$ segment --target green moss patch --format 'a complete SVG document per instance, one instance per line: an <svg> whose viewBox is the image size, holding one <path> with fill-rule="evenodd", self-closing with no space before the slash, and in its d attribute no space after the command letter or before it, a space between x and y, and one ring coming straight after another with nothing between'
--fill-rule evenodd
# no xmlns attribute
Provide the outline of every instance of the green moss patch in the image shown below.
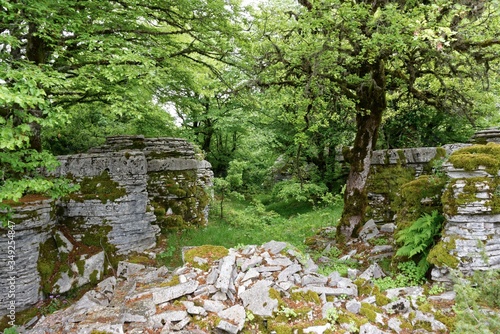
<svg viewBox="0 0 500 334"><path fill-rule="evenodd" d="M108 172L109 171L103 171L100 175L93 177L84 177L79 183L80 187L80 191L68 195L68 198L80 202L86 200L98 199L103 203L115 200L126 195L126 190L120 186L117 182L112 180Z"/></svg>
<svg viewBox="0 0 500 334"><path fill-rule="evenodd" d="M447 241L441 240L431 249L427 258L428 262L435 265L439 267L443 267L443 266L451 268L458 268L459 261L456 257L451 254L456 249L455 238L451 238Z"/></svg>
<svg viewBox="0 0 500 334"><path fill-rule="evenodd" d="M483 166L490 175L497 175L500 167L500 144L494 143L489 143L485 145L475 145L459 149L450 156L448 160L456 168L461 168L467 171L472 171L478 169L479 166Z"/></svg>
<svg viewBox="0 0 500 334"><path fill-rule="evenodd" d="M188 250L184 253L184 260L186 263L190 263L195 267L199 268L203 270L208 270L215 260L218 260L228 255L229 252L228 249L222 246L205 245L203 246L195 247ZM193 260L196 257L205 259L209 262L200 264Z"/></svg>

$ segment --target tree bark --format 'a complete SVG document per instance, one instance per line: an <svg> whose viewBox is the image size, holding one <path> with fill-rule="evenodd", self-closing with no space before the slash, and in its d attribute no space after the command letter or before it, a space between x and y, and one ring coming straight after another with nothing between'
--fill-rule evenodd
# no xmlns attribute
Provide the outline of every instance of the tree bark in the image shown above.
<svg viewBox="0 0 500 334"><path fill-rule="evenodd" d="M341 220L337 228L337 240L342 241L352 238L357 237L360 230L364 222L364 218L368 203L366 187L370 171L372 152L376 143L383 113L386 108L386 99L385 84L384 63L380 60L377 64L369 69L372 79L370 84L361 85L357 92L358 99L356 119L357 125L357 132L352 149L347 149L343 152L345 160L350 164L350 170L346 185L344 196L344 207Z"/></svg>

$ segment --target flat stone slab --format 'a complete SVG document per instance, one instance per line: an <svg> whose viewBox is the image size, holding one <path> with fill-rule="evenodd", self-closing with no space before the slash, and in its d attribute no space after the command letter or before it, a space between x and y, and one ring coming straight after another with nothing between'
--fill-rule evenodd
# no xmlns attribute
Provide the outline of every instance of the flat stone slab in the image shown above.
<svg viewBox="0 0 500 334"><path fill-rule="evenodd" d="M159 304L175 299L194 292L197 288L199 284L195 279L194 281L190 281L174 286L166 288L153 292L153 301L155 304Z"/></svg>
<svg viewBox="0 0 500 334"><path fill-rule="evenodd" d="M214 287L220 289L223 293L227 293L232 279L232 275L234 268L236 260L235 255L228 255L221 260L219 277L218 277Z"/></svg>
<svg viewBox="0 0 500 334"><path fill-rule="evenodd" d="M239 298L240 297L243 302L243 305L256 315L263 316L272 316L273 312L277 309L278 305L278 301L274 299L269 296L269 283L265 281L258 281L249 289L240 294Z"/></svg>
<svg viewBox="0 0 500 334"><path fill-rule="evenodd" d="M285 242L281 242L275 241L273 240L261 246L265 249L270 253L273 254L277 254L286 248L289 245Z"/></svg>

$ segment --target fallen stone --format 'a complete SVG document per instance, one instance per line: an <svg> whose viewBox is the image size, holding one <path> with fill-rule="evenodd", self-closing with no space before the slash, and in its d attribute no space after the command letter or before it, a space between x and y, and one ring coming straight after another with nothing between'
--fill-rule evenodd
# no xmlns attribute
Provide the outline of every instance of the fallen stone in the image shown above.
<svg viewBox="0 0 500 334"><path fill-rule="evenodd" d="M213 267L209 272L206 279L206 283L209 285L212 285L216 282L219 275L219 271L217 268Z"/></svg>
<svg viewBox="0 0 500 334"><path fill-rule="evenodd" d="M373 219L369 219L371 220L367 221L359 233L359 238L364 241L370 240L371 239L379 235L379 231Z"/></svg>
<svg viewBox="0 0 500 334"><path fill-rule="evenodd" d="M434 301L451 301L455 300L456 296L456 293L453 291L449 291L439 295L433 296L429 296L428 299Z"/></svg>
<svg viewBox="0 0 500 334"><path fill-rule="evenodd" d="M194 292L197 288L199 284L197 281L191 281L174 286L166 288L161 289L153 292L153 301L155 304L159 304L175 299Z"/></svg>
<svg viewBox="0 0 500 334"><path fill-rule="evenodd" d="M402 332L401 325L402 324L400 320L396 318L390 318L387 324L390 329L399 334L400 333Z"/></svg>
<svg viewBox="0 0 500 334"><path fill-rule="evenodd" d="M328 322L328 324L321 326L315 326L304 328L303 333L309 333L322 334L326 331L331 329L331 326Z"/></svg>
<svg viewBox="0 0 500 334"><path fill-rule="evenodd" d="M204 300L203 307L207 312L210 312L217 313L221 311L225 308L224 304L218 301L208 300Z"/></svg>
<svg viewBox="0 0 500 334"><path fill-rule="evenodd" d="M361 308L361 304L359 301L355 300L349 300L346 304L345 306L348 311L354 314L358 314Z"/></svg>
<svg viewBox="0 0 500 334"><path fill-rule="evenodd" d="M248 270L242 280L242 282L244 282L250 279L257 278L260 276L260 272L253 268L252 268Z"/></svg>
<svg viewBox="0 0 500 334"><path fill-rule="evenodd" d="M339 288L321 287L309 286L302 288L296 290L299 291L312 291L318 294L319 295L324 294L327 296L339 296L343 295L356 297L358 292L353 289L347 288Z"/></svg>
<svg viewBox="0 0 500 334"><path fill-rule="evenodd" d="M215 287L221 290L223 293L227 293L232 279L232 275L236 259L234 253L223 258L221 261L219 268L220 273L215 284Z"/></svg>
<svg viewBox="0 0 500 334"><path fill-rule="evenodd" d="M400 313L404 314L410 311L410 303L407 299L403 298L401 298L396 301L390 303L382 307L388 312L391 313Z"/></svg>
<svg viewBox="0 0 500 334"><path fill-rule="evenodd" d="M131 263L129 262L121 261L118 263L117 272L117 277L121 277L127 279L131 276L146 268L144 265Z"/></svg>
<svg viewBox="0 0 500 334"><path fill-rule="evenodd" d="M294 264L290 266L289 266L278 275L278 281L287 281L290 276L302 270L302 266L298 264Z"/></svg>
<svg viewBox="0 0 500 334"><path fill-rule="evenodd" d="M358 277L365 280L377 279L385 276L385 274L381 268L377 263L375 263L371 265Z"/></svg>
<svg viewBox="0 0 500 334"><path fill-rule="evenodd" d="M427 315L417 310L415 314L415 316L412 321L412 325L414 325L418 322L426 322L430 324L432 329L434 332L447 330L447 327L441 322L437 320L432 316Z"/></svg>
<svg viewBox="0 0 500 334"><path fill-rule="evenodd" d="M255 269L257 270L257 271L262 273L271 272L281 271L282 267L280 266L261 266Z"/></svg>
<svg viewBox="0 0 500 334"><path fill-rule="evenodd" d="M261 256L254 255L249 259L245 260L245 261L241 266L241 271L245 272L246 271L250 268L252 268L258 266L262 263L263 259L263 257Z"/></svg>
<svg viewBox="0 0 500 334"><path fill-rule="evenodd" d="M393 223L385 223L387 224L383 224L380 228L380 231L386 233L393 233L395 231L396 225Z"/></svg>
<svg viewBox="0 0 500 334"><path fill-rule="evenodd" d="M323 286L328 282L328 278L327 277L316 274L317 275L309 274L308 275L304 275L302 278L301 284L304 286L312 285L313 286Z"/></svg>
<svg viewBox="0 0 500 334"><path fill-rule="evenodd" d="M367 324L362 325L359 330L359 334L384 334L387 333L381 330L377 327L376 326L369 323L365 323Z"/></svg>
<svg viewBox="0 0 500 334"><path fill-rule="evenodd" d="M218 315L221 319L228 320L232 323L236 325L238 331L242 330L244 326L246 317L246 312L244 307L240 305L234 305L234 306L219 312Z"/></svg>
<svg viewBox="0 0 500 334"><path fill-rule="evenodd" d="M179 331L183 329L190 321L190 319L187 315L185 318L181 320L177 323L171 326L171 329L175 331Z"/></svg>
<svg viewBox="0 0 500 334"><path fill-rule="evenodd" d="M216 328L220 330L224 331L231 334L237 334L238 332L239 331L237 326L231 323L224 320L221 320L217 326Z"/></svg>
<svg viewBox="0 0 500 334"><path fill-rule="evenodd" d="M256 315L263 316L272 316L273 312L277 309L278 305L278 301L270 297L269 294L270 289L269 287L269 283L265 281L258 281L249 289L243 292L240 296L244 306L249 310Z"/></svg>
<svg viewBox="0 0 500 334"><path fill-rule="evenodd" d="M277 254L286 248L289 245L285 242L281 242L275 241L273 240L261 246L265 249L272 254Z"/></svg>
<svg viewBox="0 0 500 334"><path fill-rule="evenodd" d="M279 266L286 267L294 263L287 257L276 257L274 258L266 258L266 263L270 266Z"/></svg>

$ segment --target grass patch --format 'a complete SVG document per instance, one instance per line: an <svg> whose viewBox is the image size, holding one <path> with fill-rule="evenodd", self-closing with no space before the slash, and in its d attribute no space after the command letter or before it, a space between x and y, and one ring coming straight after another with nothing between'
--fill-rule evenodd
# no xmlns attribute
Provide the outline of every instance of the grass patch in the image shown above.
<svg viewBox="0 0 500 334"><path fill-rule="evenodd" d="M228 248L251 244L260 245L271 240L275 240L288 242L305 252L304 239L314 235L319 228L335 225L341 214L342 210L342 205L314 208L309 205L306 211L306 206L289 204L287 206L269 201L267 206L257 199L252 201L239 198L226 198L224 202L224 218L220 218L219 205L212 205L212 209L207 226L196 229L188 229L171 233L166 236L167 249L161 259L164 264L170 267L182 265L180 258L181 250L183 246L195 246L208 245L223 246ZM278 209L279 213L269 208Z"/></svg>

